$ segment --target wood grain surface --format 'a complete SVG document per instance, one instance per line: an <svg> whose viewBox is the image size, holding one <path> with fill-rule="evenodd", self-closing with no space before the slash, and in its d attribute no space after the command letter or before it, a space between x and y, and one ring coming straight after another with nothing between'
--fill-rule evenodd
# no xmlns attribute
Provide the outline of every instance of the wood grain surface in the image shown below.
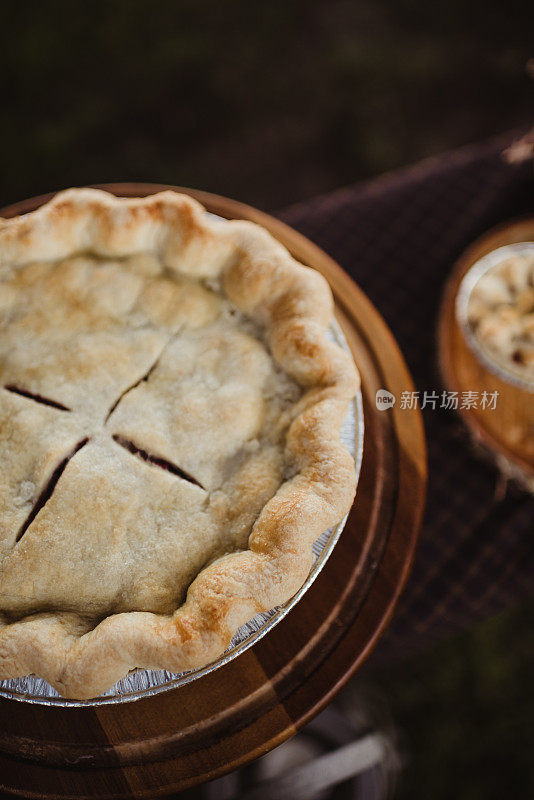
<svg viewBox="0 0 534 800"><path fill-rule="evenodd" d="M19 796L46 798L151 798L175 792L216 777L242 766L290 737L324 707L367 657L389 621L412 564L424 505L426 482L426 451L420 411L399 410L399 404L385 411L377 411L374 394L381 387L398 395L414 386L393 336L372 304L338 265L310 241L276 219L243 204L203 192L181 189L199 199L209 210L226 218L246 218L262 224L300 260L324 273L334 292L337 315L361 372L365 422L364 454L357 497L345 528L326 565L305 595L270 633L233 661L201 678L175 689L131 703L77 708L44 707L0 697L0 787ZM116 184L102 187L123 196L143 196L168 187L143 184ZM28 200L0 211L6 217L34 209L51 196Z"/></svg>
<svg viewBox="0 0 534 800"><path fill-rule="evenodd" d="M439 322L439 357L441 370L448 390L455 391L499 392L496 409L477 407L458 409L475 440L504 465L509 464L512 470L524 475L527 480L534 480L534 394L507 382L487 368L476 356L467 343L456 317L455 308L456 297L463 277L473 264L488 253L502 246L520 242L534 241L534 217L528 217L499 226L475 241L463 254L458 261L446 286Z"/></svg>

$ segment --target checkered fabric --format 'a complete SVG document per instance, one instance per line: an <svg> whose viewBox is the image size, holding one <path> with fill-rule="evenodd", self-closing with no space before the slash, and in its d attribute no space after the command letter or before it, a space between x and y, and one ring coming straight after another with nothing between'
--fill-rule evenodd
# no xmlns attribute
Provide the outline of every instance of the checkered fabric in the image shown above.
<svg viewBox="0 0 534 800"><path fill-rule="evenodd" d="M401 347L419 391L443 390L437 370L436 323L443 286L454 262L466 246L495 224L534 210L534 170L531 162L508 164L502 156L503 150L520 135L516 133L440 156L394 174L335 192L285 210L278 216L317 243L343 266L372 300L387 321ZM525 596L533 587L534 498L514 487L507 486L495 468L475 453L456 414L439 409L423 411L429 454L429 484L425 520L414 570L394 619L376 655L411 651L426 642L467 626Z"/></svg>

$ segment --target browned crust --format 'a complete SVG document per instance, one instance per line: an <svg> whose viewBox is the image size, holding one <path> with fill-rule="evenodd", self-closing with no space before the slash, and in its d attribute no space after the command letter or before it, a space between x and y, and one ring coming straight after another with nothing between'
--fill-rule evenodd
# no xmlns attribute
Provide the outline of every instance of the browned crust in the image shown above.
<svg viewBox="0 0 534 800"><path fill-rule="evenodd" d="M353 501L356 483L354 461L339 439L340 427L357 388L358 376L351 358L325 337L333 312L332 292L320 274L296 262L284 248L260 226L245 221L210 221L201 205L187 196L168 191L141 199L120 199L97 189L75 189L62 192L39 210L0 224L0 267L15 266L37 259L58 259L86 249L107 256L122 256L145 250L155 250L170 270L200 278L219 279L228 297L240 310L264 324L272 354L281 367L307 389L295 412L287 436L287 447L297 465L297 475L285 482L265 506L249 537L249 550L224 557L201 572L189 588L185 603L169 616L138 611L109 616L95 627L72 613L35 614L11 624L0 618L0 679L35 673L47 680L65 697L86 698L98 695L135 667L181 671L199 668L224 652L237 628L257 613L287 601L301 586L310 570L312 542L327 528L343 517Z"/></svg>

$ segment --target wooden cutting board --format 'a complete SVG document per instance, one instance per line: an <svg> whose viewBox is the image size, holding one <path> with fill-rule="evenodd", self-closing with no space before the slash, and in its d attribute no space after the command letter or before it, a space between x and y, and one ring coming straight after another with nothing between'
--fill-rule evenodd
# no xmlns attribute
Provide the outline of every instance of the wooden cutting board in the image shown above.
<svg viewBox="0 0 534 800"><path fill-rule="evenodd" d="M412 564L424 506L426 483L426 450L420 411L400 408L400 402L384 410L376 409L376 390L384 389L399 397L403 391L413 391L412 380L394 338L375 308L339 265L306 238L270 216L227 198L188 189L179 189L197 198L211 211L223 217L250 219L264 226L303 263L317 268L329 281L335 296L337 315L361 373L365 423L363 460L357 497L344 530L327 563L307 593L270 633L232 662L184 686L131 703L77 708L45 707L0 697L0 788L27 797L58 798L149 798L180 791L238 768L284 741L313 718L331 699L368 656L389 621ZM114 184L101 187L122 196L144 196L169 187L149 184ZM35 209L52 195L22 202L0 211L0 216L9 217Z"/></svg>

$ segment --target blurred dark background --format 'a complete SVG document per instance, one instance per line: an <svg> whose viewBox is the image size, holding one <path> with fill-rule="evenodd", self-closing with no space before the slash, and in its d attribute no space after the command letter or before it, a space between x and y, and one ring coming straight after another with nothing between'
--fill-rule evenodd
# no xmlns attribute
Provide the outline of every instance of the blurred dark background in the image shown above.
<svg viewBox="0 0 534 800"><path fill-rule="evenodd" d="M223 2L94 0L84 4L43 0L0 5L0 61L2 82L0 108L0 205L72 185L133 180L185 185L215 191L272 210L514 127L532 124L534 88L526 63L533 57L534 3L512 0L502 4L478 0L387 0L252 3L243 0ZM407 760L396 796L413 800L481 800L534 797L532 722L534 715L530 645L532 606L512 609L464 634L402 661L368 669L361 680L370 692L379 692L390 707Z"/></svg>
<svg viewBox="0 0 534 800"><path fill-rule="evenodd" d="M1 204L67 186L118 180L141 180L185 185L217 191L271 210L532 120L534 84L527 76L526 63L533 53L534 10L529 0L493 3L482 0L350 0L273 2L166 0L94 0L84 4L45 0L38 2L0 4L0 23L2 92L0 106Z"/></svg>

